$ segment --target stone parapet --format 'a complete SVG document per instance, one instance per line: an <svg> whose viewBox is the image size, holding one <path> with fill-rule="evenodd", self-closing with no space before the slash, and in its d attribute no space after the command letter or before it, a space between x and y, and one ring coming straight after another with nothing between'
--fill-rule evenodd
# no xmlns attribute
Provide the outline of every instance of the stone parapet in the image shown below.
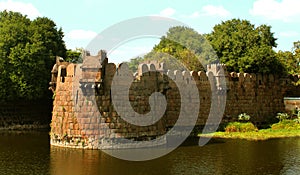
<svg viewBox="0 0 300 175"><path fill-rule="evenodd" d="M211 107L213 102L224 100L226 104L222 122L235 121L240 113L248 113L254 123L262 123L266 122L277 113L285 111L284 97L289 90L299 88L293 85L298 80L299 76L281 77L277 75L270 75L226 72L226 66L221 64L209 65L206 72L167 70L164 65L156 62L151 62L139 65L137 73L133 74L126 64L117 65L109 63L104 51L100 51L96 57L85 54L83 64L76 64L57 62L52 73L52 89L55 94L51 127L51 144L59 146L95 149L132 147L132 143L126 143L126 139L134 141L160 139L160 144L166 144L164 136L177 122L181 111L185 111L187 115L181 124L184 127L193 123L189 112L197 110L198 116L194 125L205 126L209 115L221 109ZM137 121L143 121L149 113L163 111L157 121L154 116L152 124L146 125L139 125L133 124L126 119L133 118ZM166 103L157 104L151 110L151 99L154 93L161 94ZM189 91L194 85L197 89L196 93ZM199 107L195 105L198 99L200 103Z"/></svg>

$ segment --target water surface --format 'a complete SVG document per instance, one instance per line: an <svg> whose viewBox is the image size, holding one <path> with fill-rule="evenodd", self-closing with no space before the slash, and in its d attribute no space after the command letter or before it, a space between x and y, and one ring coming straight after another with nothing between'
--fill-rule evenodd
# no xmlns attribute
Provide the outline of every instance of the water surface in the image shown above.
<svg viewBox="0 0 300 175"><path fill-rule="evenodd" d="M197 139L190 139L181 146L166 156L154 160L141 162L136 162L121 160L110 156L98 150L88 150L70 149L54 147L49 145L49 137L47 132L34 132L18 133L14 132L12 133L0 133L0 174L26 174L31 175L35 174L40 175L44 174L59 175L133 175L152 175L161 174L168 175L211 174L215 175L222 174L241 174L245 175L249 174L272 174L295 175L300 174L300 138L276 139L265 141L227 140L217 139L202 147L197 146Z"/></svg>

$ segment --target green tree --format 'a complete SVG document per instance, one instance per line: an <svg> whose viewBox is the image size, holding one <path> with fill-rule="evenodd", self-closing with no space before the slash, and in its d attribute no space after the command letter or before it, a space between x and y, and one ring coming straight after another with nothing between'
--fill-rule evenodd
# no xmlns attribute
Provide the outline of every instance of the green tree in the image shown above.
<svg viewBox="0 0 300 175"><path fill-rule="evenodd" d="M271 26L263 25L256 27L247 20L233 19L220 23L222 24L215 25L212 32L206 36L215 50L221 62L226 64L228 71L244 72L255 73L282 73L283 67L280 63L276 57L276 52L272 48L277 46L276 42L276 38L274 38L274 33L271 32Z"/></svg>
<svg viewBox="0 0 300 175"><path fill-rule="evenodd" d="M296 66L295 57L293 53L289 51L278 51L277 56L277 57L282 64L283 64L286 69L286 72L290 74L295 74L295 70Z"/></svg>
<svg viewBox="0 0 300 175"><path fill-rule="evenodd" d="M9 57L11 50L12 49L17 46L21 48L21 43L27 43L29 40L28 35L24 35L21 33L27 32L27 28L30 24L30 20L23 16L19 13L16 13L4 11L0 13L0 57L1 55L0 64L0 70L1 74L0 81L1 88L0 89L0 99L4 100L2 99L12 98L15 94L12 90L13 83L10 77L13 70L13 68L11 65Z"/></svg>
<svg viewBox="0 0 300 175"><path fill-rule="evenodd" d="M294 72L290 72L293 74L300 74L300 41L296 41L298 42L294 42L294 46L292 50L293 50L294 58L292 64L291 62L291 66L294 66Z"/></svg>
<svg viewBox="0 0 300 175"><path fill-rule="evenodd" d="M66 57L66 48L65 44L63 40L64 35L61 28L57 29L57 27L55 23L50 19L46 17L39 17L32 21L30 26L29 31L32 35L31 40L32 43L41 43L44 47L44 49L42 53L44 55L46 63L47 69L51 69L53 65L55 62L56 56L60 56L64 58Z"/></svg>
<svg viewBox="0 0 300 175"><path fill-rule="evenodd" d="M278 51L277 56L277 57L281 63L285 67L286 71L286 73L291 74L300 74L300 41L296 41L298 42L294 42L294 45L291 52L289 51Z"/></svg>
<svg viewBox="0 0 300 175"><path fill-rule="evenodd" d="M60 55L65 56L65 45L63 41L63 34L61 29L57 30L55 23L51 20L47 18L38 18L32 21L30 21L27 17L20 14L21 13L4 11L0 13L0 71L1 75L0 80L0 99L4 101L20 99L30 100L44 97L47 93L49 78L50 78L49 73L55 61L55 56Z"/></svg>
<svg viewBox="0 0 300 175"><path fill-rule="evenodd" d="M45 85L50 81L47 79L50 70L46 69L46 65L45 61L41 59L43 57L39 54L44 50L43 46L39 43L35 43L31 44L28 43L24 45L22 44L17 45L17 46L12 48L9 57L9 62L12 66L10 74L10 79L12 83L11 89L13 90L14 94L13 98L17 97L23 99L34 99L40 97L40 95L45 96Z"/></svg>
<svg viewBox="0 0 300 175"><path fill-rule="evenodd" d="M66 54L65 61L75 63L82 63L83 59L82 55L84 50L83 48L77 48L74 50L70 50L72 49L67 50Z"/></svg>
<svg viewBox="0 0 300 175"><path fill-rule="evenodd" d="M182 26L177 26L169 29L166 35L161 38L159 44L155 45L152 51L144 57L147 60L156 60L167 63L167 67L174 69L181 68L191 70L196 70L194 71L204 70L204 67L209 63L216 61L217 57L213 49L203 35L201 35L197 32L191 28Z"/></svg>
<svg viewBox="0 0 300 175"><path fill-rule="evenodd" d="M130 59L129 63L128 61L127 63L129 67L129 68L132 72L136 72L139 64L143 62L144 61L143 57L138 57Z"/></svg>

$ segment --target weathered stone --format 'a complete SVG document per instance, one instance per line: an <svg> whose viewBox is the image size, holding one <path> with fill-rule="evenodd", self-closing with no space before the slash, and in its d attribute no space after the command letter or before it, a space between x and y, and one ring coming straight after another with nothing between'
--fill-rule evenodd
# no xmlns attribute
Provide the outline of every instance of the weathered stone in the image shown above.
<svg viewBox="0 0 300 175"><path fill-rule="evenodd" d="M98 136L108 139L123 138L135 139L140 136L146 139L154 137L159 137L167 133L167 128L173 127L176 123L181 112L185 111L187 115L185 116L184 125L191 125L191 118L190 113L197 106L189 105L181 107L184 97L191 104L199 99L200 101L199 112L196 125L204 125L210 113L219 111L221 109L211 109L214 98L211 93L217 93L217 90L225 90L227 94L226 105L222 122L234 121L240 113L248 113L255 122L263 122L280 111L284 111L283 97L287 94L296 95L300 96L300 87L293 86L293 83L300 78L297 76L285 77L281 78L278 76L270 75L239 73L229 73L222 71L222 68L226 69L224 65L218 64L208 66L207 74L202 72L171 70L166 70L165 67L158 63L146 63L139 66L138 73L135 77L129 70L128 65L122 64L116 69L116 64L109 63L103 51L97 57L86 56L82 65L78 64L62 63L56 63L52 71L51 86L51 90L55 92L51 129L51 133L61 138L66 133L86 140L86 146L89 148L100 148L108 146ZM136 117L137 120L142 121L144 116L152 110L149 103L149 97L154 92L160 92L164 94L167 102L166 110L163 116L158 121L151 125L147 126L136 126L124 120L127 117ZM120 76L123 81L117 82L120 87L125 86L132 77L136 78L129 88L128 95L124 95L125 90L111 94L111 87L114 76ZM197 86L199 95L192 94L189 90L191 86ZM54 136L51 136L51 143L59 144L63 145L64 143L56 141ZM119 106L124 112L122 117L114 107ZM123 99L127 99L131 103L129 107L124 104ZM184 87L181 93L179 90L178 85ZM222 75L225 81L219 81ZM112 99L118 100L112 104ZM159 106L163 105L159 101Z"/></svg>

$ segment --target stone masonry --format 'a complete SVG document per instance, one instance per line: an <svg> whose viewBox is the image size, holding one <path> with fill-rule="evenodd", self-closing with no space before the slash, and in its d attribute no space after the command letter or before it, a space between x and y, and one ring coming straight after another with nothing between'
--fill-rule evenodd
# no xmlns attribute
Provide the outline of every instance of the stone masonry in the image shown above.
<svg viewBox="0 0 300 175"><path fill-rule="evenodd" d="M134 140L149 140L163 136L167 131L175 125L180 114L180 110L191 111L199 108L197 121L195 125L204 126L210 114L219 110L211 107L213 98L223 99L226 103L225 109L222 120L223 123L236 120L239 114L246 113L251 116L251 121L258 124L266 122L275 116L277 112L283 112L285 108L283 98L291 93L300 96L300 89L292 84L298 80L300 76L281 77L277 75L269 75L228 72L220 73L221 68L226 69L225 65L215 64L207 66L207 72L167 70L163 64L155 63L139 64L138 72L134 74L130 72L126 64L116 65L108 62L105 52L101 50L95 57L86 52L82 64L67 63L58 58L53 68L50 88L54 94L53 108L50 137L52 145L77 148L102 149L116 147L113 141L122 138ZM150 125L144 126L135 125L124 120L116 110L116 105L125 111L124 115L129 114L134 110L136 114L148 114L151 110L148 98L155 92L159 92L164 95L167 103L165 112L159 120ZM130 105L130 109L121 103L124 96L122 92L112 94L112 85L115 77L122 81L117 82L120 87L127 85L129 80L133 79L126 96ZM189 105L181 108L182 93L190 102L200 99L200 106ZM192 94L188 90L191 85L197 86L198 94ZM187 89L185 92L180 92L177 86L179 84ZM226 82L220 82L220 76L224 77ZM190 124L188 115L185 123ZM165 140L161 139L164 145ZM115 104L111 101L115 99Z"/></svg>

